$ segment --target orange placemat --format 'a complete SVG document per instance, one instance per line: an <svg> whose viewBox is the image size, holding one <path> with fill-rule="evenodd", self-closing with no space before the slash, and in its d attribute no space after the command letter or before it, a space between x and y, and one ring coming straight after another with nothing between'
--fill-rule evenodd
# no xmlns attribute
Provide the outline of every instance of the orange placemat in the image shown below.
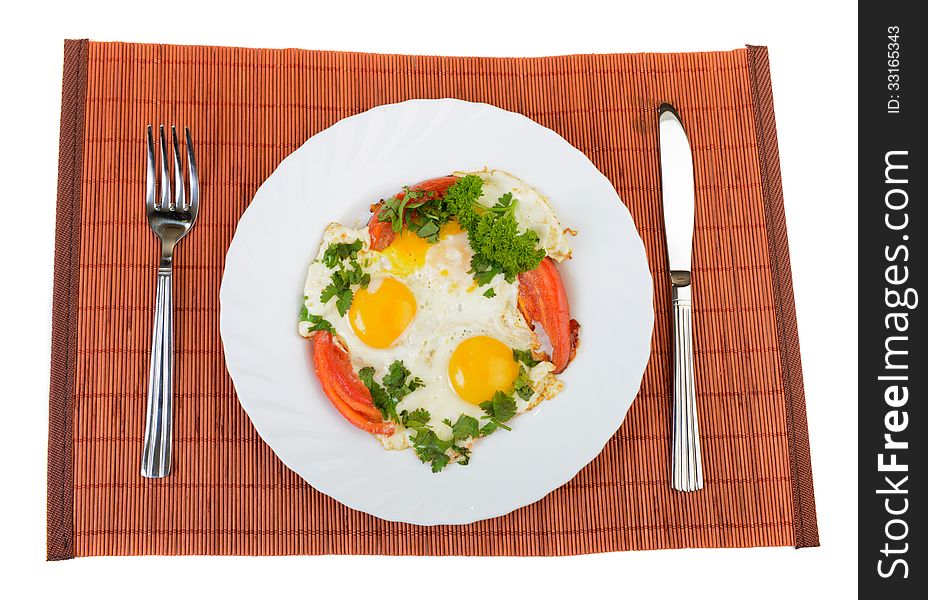
<svg viewBox="0 0 928 600"><path fill-rule="evenodd" d="M556 555L638 549L818 544L802 380L783 207L767 50L761 47L707 53L585 55L542 58L461 58L67 41L65 51L55 268L49 445L48 556L53 559L92 555L153 554L368 554ZM623 425L599 457L570 482L537 503L505 516L466 526L421 527L387 522L352 510L319 493L283 466L258 436L239 404L224 364L218 325L218 295L225 253L239 219L256 190L279 162L308 138L338 120L383 103L446 96L494 104L521 113L554 130L587 155L611 180L630 210L644 241L655 282L656 316L651 359L638 396ZM195 134L202 189L201 215L175 261L176 385L173 474L165 480L145 480L139 474L156 268L156 244L144 213L144 131L148 123L190 125ZM706 478L705 490L690 495L669 488L670 406L669 287L660 203L656 107L664 100L677 105L694 146L697 203L694 258L696 379Z"/></svg>

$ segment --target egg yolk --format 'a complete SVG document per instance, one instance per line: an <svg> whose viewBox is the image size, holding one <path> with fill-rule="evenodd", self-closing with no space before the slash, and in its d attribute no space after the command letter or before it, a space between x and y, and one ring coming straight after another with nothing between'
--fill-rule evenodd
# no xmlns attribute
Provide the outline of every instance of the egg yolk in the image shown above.
<svg viewBox="0 0 928 600"><path fill-rule="evenodd" d="M454 351L449 363L449 377L453 387L459 396L466 401L476 405L491 399L497 391L509 392L513 389L514 381L518 374L519 368L513 357L512 350L497 339L486 336L476 336L464 340Z"/></svg>
<svg viewBox="0 0 928 600"><path fill-rule="evenodd" d="M374 348L387 348L400 336L415 316L416 310L415 298L406 285L393 278L385 278L375 290L373 284L367 289L359 289L355 294L348 313L349 321L356 335L367 345Z"/></svg>
<svg viewBox="0 0 928 600"><path fill-rule="evenodd" d="M455 235L463 232L457 220L451 220L441 227L440 234L439 233L441 240L449 236Z"/></svg>
<svg viewBox="0 0 928 600"><path fill-rule="evenodd" d="M398 276L405 277L424 267L426 254L430 246L427 240L404 228L394 239L392 243L382 252L391 262L390 272Z"/></svg>
<svg viewBox="0 0 928 600"><path fill-rule="evenodd" d="M427 252L432 245L427 240L404 228L394 239L390 246L383 250L383 254L390 260L390 272L400 277L406 277L424 267ZM443 225L439 235L440 239L444 239L449 236L463 233L457 221L452 220Z"/></svg>

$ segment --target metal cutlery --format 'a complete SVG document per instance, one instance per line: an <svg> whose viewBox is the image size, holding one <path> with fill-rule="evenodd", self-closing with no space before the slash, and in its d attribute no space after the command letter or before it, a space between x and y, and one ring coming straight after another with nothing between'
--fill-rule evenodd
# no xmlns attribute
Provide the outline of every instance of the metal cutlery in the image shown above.
<svg viewBox="0 0 928 600"><path fill-rule="evenodd" d="M174 184L172 193L168 162L168 151L163 124L159 129L160 147L160 194L156 196L156 178L155 155L151 125L147 130L146 210L149 224L161 243L160 261L157 276L155 312L153 329L141 474L148 478L160 478L170 474L172 454L173 369L173 313L172 290L173 255L176 245L193 227L198 213L199 197L199 182L193 145L189 129L185 128L187 167L189 175L189 203L186 194L176 128L171 126Z"/></svg>
<svg viewBox="0 0 928 600"><path fill-rule="evenodd" d="M662 197L672 292L673 328L674 335L673 368L674 385L673 392L672 487L678 491L691 492L704 488L694 379L691 265L695 208L695 188L692 153L686 133L677 111L669 103L659 106L659 143Z"/></svg>

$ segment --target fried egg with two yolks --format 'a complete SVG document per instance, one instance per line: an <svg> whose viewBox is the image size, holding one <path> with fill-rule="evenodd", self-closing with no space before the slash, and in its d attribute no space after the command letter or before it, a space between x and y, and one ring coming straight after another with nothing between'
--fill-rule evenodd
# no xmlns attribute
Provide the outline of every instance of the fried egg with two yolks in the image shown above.
<svg viewBox="0 0 928 600"><path fill-rule="evenodd" d="M368 227L350 228L333 222L326 227L318 256L309 267L304 289L306 311L328 321L348 353L355 373L366 367L374 367L374 379L380 382L391 364L398 360L424 384L404 397L397 406L397 413L422 408L430 412L430 423L438 437L449 438L452 430L444 421L454 422L463 414L480 420L485 414L478 404L491 399L498 389L510 394L521 365L513 358L513 350L539 349L541 343L518 309L518 280L510 283L500 274L487 285L478 287L469 273L472 253L467 236L453 220L442 227L436 244L404 229L383 252L370 249ZM522 229L534 228L547 254L558 261L570 256L565 234L546 199L519 179L497 170L474 173L484 180L484 194L478 202L490 205L508 191L518 200L515 216ZM371 278L367 288L358 288L344 317L338 312L334 299L321 303L320 294L330 283L333 270L325 266L323 256L330 244L349 243L361 240L356 261ZM563 384L554 377L552 363L543 361L525 370L534 393L527 401L514 393L517 415L558 394ZM410 431L398 423L393 436L377 435L387 450L411 447ZM300 322L300 334L309 338L309 323Z"/></svg>

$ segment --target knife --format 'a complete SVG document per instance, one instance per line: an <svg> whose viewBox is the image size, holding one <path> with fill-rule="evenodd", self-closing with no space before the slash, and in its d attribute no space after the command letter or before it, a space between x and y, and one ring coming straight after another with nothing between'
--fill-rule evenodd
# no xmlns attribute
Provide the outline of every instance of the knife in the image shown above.
<svg viewBox="0 0 928 600"><path fill-rule="evenodd" d="M673 356L674 381L673 394L673 424L671 480L673 489L686 492L692 492L703 488L701 453L695 393L693 360L691 263L694 227L695 189L692 153L686 133L678 114L673 106L665 103L659 107L659 150L663 207L672 293L674 347Z"/></svg>

